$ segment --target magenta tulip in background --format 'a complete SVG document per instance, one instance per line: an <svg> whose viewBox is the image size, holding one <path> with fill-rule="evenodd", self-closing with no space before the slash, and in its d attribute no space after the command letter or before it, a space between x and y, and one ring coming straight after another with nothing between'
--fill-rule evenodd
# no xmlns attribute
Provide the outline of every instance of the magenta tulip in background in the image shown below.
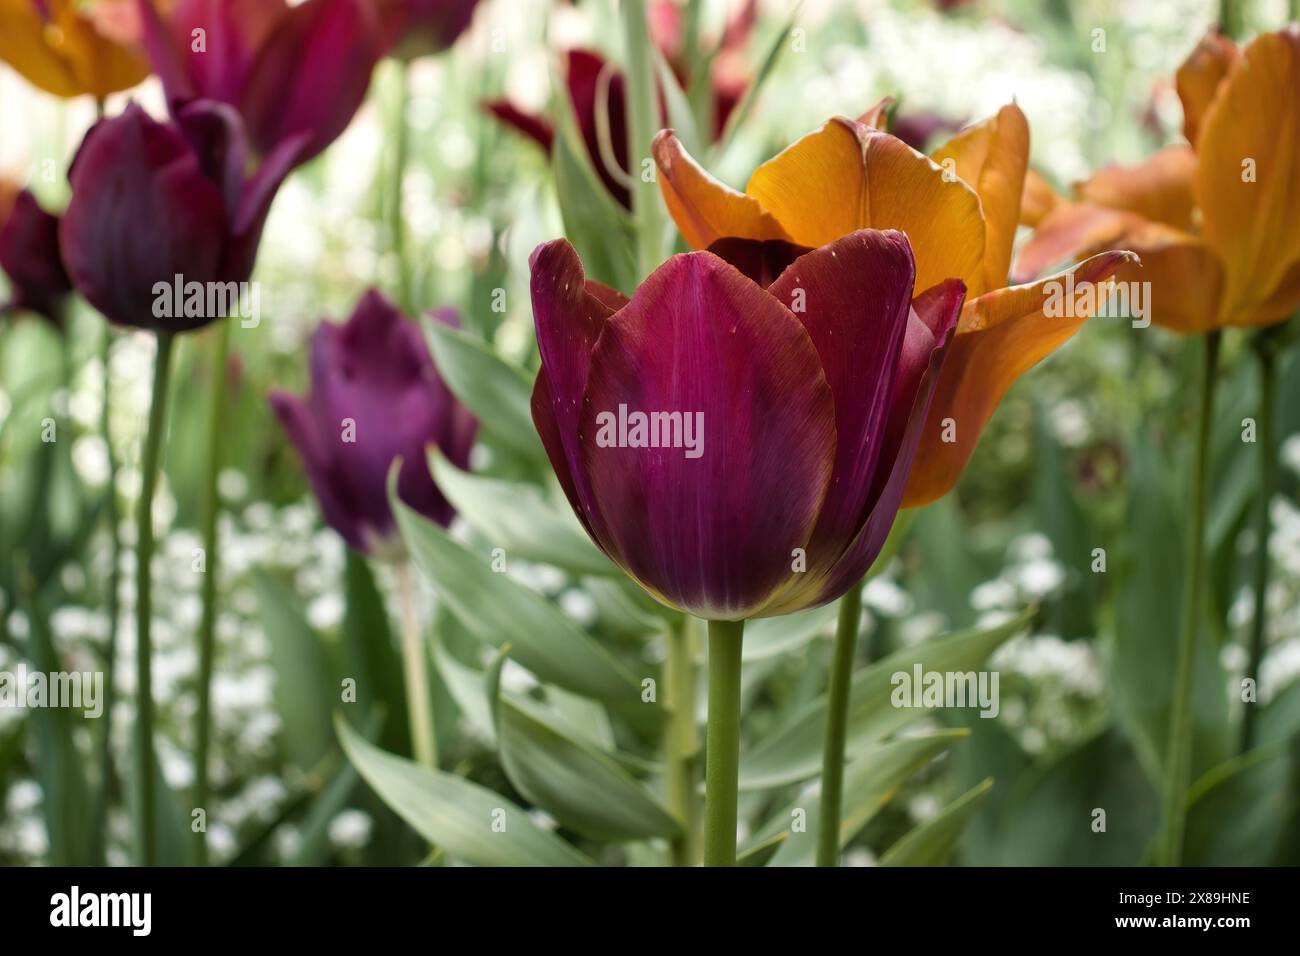
<svg viewBox="0 0 1300 956"><path fill-rule="evenodd" d="M477 424L467 410L460 405L438 375L420 329L380 293L367 291L346 323L337 325L324 320L313 335L310 347L310 393L303 398L278 390L269 396L276 415L298 451L326 520L353 548L376 555L390 554L399 547L385 483L392 461L399 456L403 459L397 490L404 503L445 527L455 513L432 479L426 457L428 446L437 446L454 465L466 469ZM460 325L453 310L436 310L433 317L454 327Z"/></svg>
<svg viewBox="0 0 1300 956"><path fill-rule="evenodd" d="M27 190L22 190L17 196L10 214L0 226L0 266L9 277L11 286L11 298L0 311L31 311L42 315L57 325L62 325L64 304L72 286L61 258L58 238L59 218L41 208L34 196Z"/></svg>

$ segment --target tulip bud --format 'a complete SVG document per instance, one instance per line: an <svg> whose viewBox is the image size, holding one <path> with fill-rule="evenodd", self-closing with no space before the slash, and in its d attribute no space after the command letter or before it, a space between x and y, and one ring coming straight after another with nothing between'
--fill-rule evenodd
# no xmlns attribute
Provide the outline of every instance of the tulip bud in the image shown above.
<svg viewBox="0 0 1300 956"><path fill-rule="evenodd" d="M394 458L403 458L396 489L402 501L443 526L450 524L454 511L433 481L426 457L428 446L436 446L455 465L467 469L476 426L471 415L454 397L439 376L419 328L373 289L362 298L350 318L340 326L323 321L312 336L310 348L310 392L304 398L277 390L269 398L279 421L298 451L327 523L352 547L377 556L393 556L400 550L385 481ZM432 317L455 327L459 324L452 310L438 310Z"/></svg>
<svg viewBox="0 0 1300 956"><path fill-rule="evenodd" d="M470 24L478 0L374 0L380 21L383 46L393 57L408 60L439 52L451 46Z"/></svg>
<svg viewBox="0 0 1300 956"><path fill-rule="evenodd" d="M251 273L264 222L275 193L304 145L302 136L283 144L250 178L245 175L246 140L238 116L229 106L201 100L184 108L177 119L158 123L133 103L120 116L98 122L87 134L68 172L73 194L60 228L60 246L72 283L110 322L171 333L196 328L223 316L207 312L188 314L158 309L160 290L177 282L207 286L245 282Z"/></svg>
<svg viewBox="0 0 1300 956"><path fill-rule="evenodd" d="M16 197L9 213L0 222L0 266L9 277L11 284L10 301L3 307L4 311L28 310L41 314L57 325L62 325L64 300L72 287L61 258L58 239L59 218L43 210L29 191L23 190Z"/></svg>

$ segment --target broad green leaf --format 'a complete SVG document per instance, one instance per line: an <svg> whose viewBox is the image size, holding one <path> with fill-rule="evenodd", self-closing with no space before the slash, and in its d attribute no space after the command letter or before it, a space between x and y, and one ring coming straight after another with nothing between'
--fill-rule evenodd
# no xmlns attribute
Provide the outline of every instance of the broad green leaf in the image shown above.
<svg viewBox="0 0 1300 956"><path fill-rule="evenodd" d="M552 169L566 237L579 253L586 276L630 295L637 284L634 241L630 216L609 193L594 169L576 124L568 97L560 96L555 111L557 123L552 151ZM554 88L562 90L568 88L560 79Z"/></svg>
<svg viewBox="0 0 1300 956"><path fill-rule="evenodd" d="M843 849L893 797L903 783L946 750L951 744L968 736L966 730L950 730L922 736L905 737L885 743L872 743L862 753L850 755L851 761L845 768L839 844ZM755 842L779 833L789 833L789 839L775 856L773 866L813 866L815 861L821 809L819 778L816 784L805 788L795 800L776 814L756 835ZM791 828L798 810L804 825L798 833Z"/></svg>
<svg viewBox="0 0 1300 956"><path fill-rule="evenodd" d="M966 826L993 785L993 780L988 778L952 802L935 817L917 826L902 837L882 855L879 862L881 866L940 866L948 861Z"/></svg>
<svg viewBox="0 0 1300 956"><path fill-rule="evenodd" d="M490 740L495 741L495 730L485 694L483 674L458 660L450 653L440 640L433 640L431 647L432 658L446 688L474 729L486 735Z"/></svg>
<svg viewBox="0 0 1300 956"><path fill-rule="evenodd" d="M592 542L566 505L563 511L551 506L535 486L477 475L455 467L435 448L430 448L429 462L436 483L458 512L494 546L504 549L506 555L549 564L577 574L611 575L623 573Z"/></svg>
<svg viewBox="0 0 1300 956"><path fill-rule="evenodd" d="M785 832L781 832L749 847L737 854L736 867L763 867L769 864L785 844L789 834Z"/></svg>
<svg viewBox="0 0 1300 956"><path fill-rule="evenodd" d="M344 577L346 604L340 633L346 677L356 680L356 708L348 707L347 714L356 726L365 726L382 712L382 735L377 742L395 752L410 753L409 728L406 718L406 696L400 654L395 643L387 613L367 559L349 547L346 551Z"/></svg>
<svg viewBox="0 0 1300 956"><path fill-rule="evenodd" d="M340 718L335 719L335 728L345 753L362 777L389 806L423 837L456 858L477 866L591 866L593 861L557 836L535 825L528 813L500 794L445 772L432 770L374 747Z"/></svg>
<svg viewBox="0 0 1300 956"><path fill-rule="evenodd" d="M543 680L593 698L631 704L639 702L639 687L635 679L619 662L546 599L500 573L494 573L484 560L450 538L441 528L411 510L394 495L389 494L397 523L418 568L466 629L484 644L498 648L508 641L514 646L512 657Z"/></svg>
<svg viewBox="0 0 1300 956"><path fill-rule="evenodd" d="M496 695L496 724L499 756L509 779L519 792L571 830L602 842L618 842L675 836L680 830L676 821L647 788L632 778L612 756L579 739L565 734L539 707L529 701L503 696L499 690L499 662L488 679L488 692Z"/></svg>
<svg viewBox="0 0 1300 956"><path fill-rule="evenodd" d="M817 608L783 616L760 619L747 623L742 652L743 662L752 663L798 649L819 635L833 628L838 612L838 602L832 602Z"/></svg>
<svg viewBox="0 0 1300 956"><path fill-rule="evenodd" d="M961 672L976 670L999 645L1024 630L1035 612L1030 608L1009 621L984 630L968 630L901 649L890 656L855 673L851 683L848 722L848 751L857 751L870 739L879 738L924 712L922 708L896 707L891 703L892 675L901 672L911 673L918 663L924 671ZM741 756L740 787L747 790L768 788L807 779L820 771L827 702L825 693L801 709L790 721L770 734L751 751Z"/></svg>
<svg viewBox="0 0 1300 956"><path fill-rule="evenodd" d="M508 362L470 334L425 317L422 321L426 339L439 373L451 391L476 417L483 433L524 458L540 463L545 462L545 454L531 418L531 379L524 370Z"/></svg>
<svg viewBox="0 0 1300 956"><path fill-rule="evenodd" d="M602 634L636 636L663 633L680 613L657 603L629 578L620 577L584 577L584 590L594 603L598 631Z"/></svg>
<svg viewBox="0 0 1300 956"><path fill-rule="evenodd" d="M1275 855L1283 850L1281 837L1289 817L1295 814L1297 799L1288 745L1284 740L1259 747L1214 767L1195 782L1189 791L1183 863L1190 866L1266 866L1275 862Z"/></svg>
<svg viewBox="0 0 1300 956"><path fill-rule="evenodd" d="M707 144L702 138L690 103L671 68L660 50L652 45L652 51L657 78L667 114L667 126L674 130L676 136L688 153L694 156L702 156Z"/></svg>
<svg viewBox="0 0 1300 956"><path fill-rule="evenodd" d="M282 585L265 576L257 576L255 580L261 608L261 617L270 648L271 663L276 676L275 697L282 723L282 736L287 756L301 771L311 770L331 747L330 718L333 707L339 699L337 686L333 683L322 643Z"/></svg>

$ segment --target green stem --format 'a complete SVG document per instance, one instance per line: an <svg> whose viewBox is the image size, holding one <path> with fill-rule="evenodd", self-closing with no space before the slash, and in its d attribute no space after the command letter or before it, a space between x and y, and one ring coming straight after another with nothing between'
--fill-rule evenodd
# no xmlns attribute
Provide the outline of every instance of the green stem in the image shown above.
<svg viewBox="0 0 1300 956"><path fill-rule="evenodd" d="M394 158L390 188L391 206L389 211L390 249L394 257L397 273L396 297L399 306L410 315L413 308L410 271L405 246L405 229L403 213L403 186L409 151L409 134L407 120L409 101L409 68L406 61L398 60L398 87L393 125Z"/></svg>
<svg viewBox="0 0 1300 956"><path fill-rule="evenodd" d="M1270 342L1258 339L1256 353L1259 365L1260 403L1257 415L1256 441L1259 451L1259 484L1256 517L1256 549L1254 569L1254 610L1246 676L1253 679L1258 687L1260 665L1264 654L1267 618L1267 595L1270 572L1269 540L1270 536L1270 504L1277 481L1277 465L1274 435L1274 408L1277 398L1276 356ZM1253 747L1257 704L1249 701L1245 706L1240 731L1238 753L1244 753Z"/></svg>
<svg viewBox="0 0 1300 956"><path fill-rule="evenodd" d="M849 697L860 617L863 582L859 582L847 591L840 600L828 694L828 711L824 745L816 864L820 867L833 867L839 864L839 841Z"/></svg>
<svg viewBox="0 0 1300 956"><path fill-rule="evenodd" d="M653 48L649 39L645 0L622 0L628 112L629 164L633 212L636 228L638 278L643 279L661 263L664 231L663 212L655 181L646 182L641 173L643 163L651 157L652 141L660 127L657 93L652 56Z"/></svg>
<svg viewBox="0 0 1300 956"><path fill-rule="evenodd" d="M1220 0L1219 22L1224 34L1233 39L1240 39L1244 32L1244 13L1242 0Z"/></svg>
<svg viewBox="0 0 1300 956"><path fill-rule="evenodd" d="M199 636L198 702L195 735L196 741L194 807L203 809L206 816L209 799L209 753L211 734L211 684L215 651L215 629L217 613L217 578L219 571L219 540L217 529L220 506L218 478L222 464L221 453L224 424L226 368L229 352L230 320L222 319L217 322L211 359L207 457L201 534L205 560L202 587L202 613ZM200 866L208 865L206 831L194 832L196 863Z"/></svg>
<svg viewBox="0 0 1300 956"><path fill-rule="evenodd" d="M135 757L137 790L135 833L138 865L152 866L157 863L154 800L153 706L151 672L151 620L152 610L151 563L154 545L152 505L157 482L166 425L168 391L174 336L170 333L158 333L148 429L141 464L142 486L137 508L137 600L136 604L137 636L136 660L137 664Z"/></svg>
<svg viewBox="0 0 1300 956"><path fill-rule="evenodd" d="M1181 628L1176 661L1166 761L1163 815L1164 823L1161 863L1166 866L1180 866L1186 814L1186 794L1190 782L1193 735L1192 700L1194 667L1204 576L1204 535L1216 370L1221 334L1218 330L1207 333L1204 339L1195 466L1189 519Z"/></svg>
<svg viewBox="0 0 1300 956"><path fill-rule="evenodd" d="M695 619L686 614L668 630L665 667L666 695L670 715L665 737L665 786L668 806L682 825L682 835L672 841L671 849L674 866L693 866L698 862L700 854L700 819L695 770L695 758L698 747L698 735L695 718L696 672L695 656L697 639Z"/></svg>
<svg viewBox="0 0 1300 956"><path fill-rule="evenodd" d="M104 666L105 680L101 737L99 744L100 784L94 819L95 859L103 862L106 845L107 815L114 784L114 766L112 744L112 720L115 698L115 679L118 637L120 570L122 546L119 524L121 519L117 491L117 460L113 447L111 431L111 382L110 378L112 345L115 337L112 324L105 322L102 357L104 393L101 408L101 431L105 444L108 471L106 509L106 521L109 526L111 562L109 570L105 608L108 619L108 631Z"/></svg>
<svg viewBox="0 0 1300 956"><path fill-rule="evenodd" d="M704 865L709 866L734 866L736 861L736 843L738 812L738 783L741 705L741 662L744 622L708 621L709 662L708 715L706 738L706 784L704 838Z"/></svg>
<svg viewBox="0 0 1300 956"><path fill-rule="evenodd" d="M413 579L409 562L403 561L396 566L396 573L401 609L400 626L410 731L415 760L424 766L435 769L438 765L437 747L426 656L415 600Z"/></svg>

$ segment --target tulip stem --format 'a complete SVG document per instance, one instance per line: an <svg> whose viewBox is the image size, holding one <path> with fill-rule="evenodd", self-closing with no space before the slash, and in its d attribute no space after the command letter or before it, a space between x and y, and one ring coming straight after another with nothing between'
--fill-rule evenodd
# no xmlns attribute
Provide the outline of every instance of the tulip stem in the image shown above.
<svg viewBox="0 0 1300 956"><path fill-rule="evenodd" d="M395 571L401 609L400 631L404 665L408 718L414 756L419 764L437 770L438 758L427 663L422 632L416 607L413 578L409 561L404 560L397 565Z"/></svg>
<svg viewBox="0 0 1300 956"><path fill-rule="evenodd" d="M683 834L671 842L673 866L694 866L700 857L700 821L695 768L695 759L698 748L698 735L695 717L697 624L694 618L684 614L668 631L665 666L666 694L670 715L665 737L665 788L669 808L681 824Z"/></svg>
<svg viewBox="0 0 1300 956"><path fill-rule="evenodd" d="M393 124L393 157L392 180L390 187L391 205L389 219L391 234L391 251L395 261L396 275L396 298L400 308L409 315L414 307L411 297L411 280L405 246L405 233L403 209L403 186L409 151L409 135L407 123L407 113L409 105L409 68L405 60L398 60L397 64L398 76L398 87Z"/></svg>
<svg viewBox="0 0 1300 956"><path fill-rule="evenodd" d="M1270 537L1270 503L1277 484L1277 462L1274 435L1274 408L1277 398L1277 384L1275 343L1267 335L1259 335L1253 341L1258 362L1260 390L1256 440L1259 457L1259 481L1256 517L1256 550L1254 568L1254 608L1246 676L1254 681L1258 692L1259 671L1266 645L1267 597L1270 569L1269 541ZM1258 705L1254 702L1247 702L1243 713L1237 753L1245 753L1254 746L1255 719Z"/></svg>
<svg viewBox="0 0 1300 956"><path fill-rule="evenodd" d="M215 628L217 613L217 577L219 569L219 539L217 529L220 506L218 483L221 461L226 372L230 335L230 320L223 318L218 321L212 348L207 433L208 442L201 535L204 557L204 577L202 583L202 612L199 636L199 665L197 695L195 776L193 808L202 808L206 815L209 796L209 751L211 732L211 685L215 648ZM206 831L202 829L195 831L195 860L198 866L206 866L208 861Z"/></svg>
<svg viewBox="0 0 1300 956"><path fill-rule="evenodd" d="M624 35L628 111L629 165L632 180L631 184L632 210L636 225L638 281L649 275L662 261L664 230L661 202L655 180L647 181L640 172L644 163L650 160L653 139L660 127L657 87L652 59L654 47L649 37L645 0L621 0Z"/></svg>
<svg viewBox="0 0 1300 956"><path fill-rule="evenodd" d="M708 624L709 661L708 714L706 737L706 785L704 839L704 865L709 866L734 866L736 862L736 847L738 812L738 782L741 708L741 660L744 623L712 620Z"/></svg>
<svg viewBox="0 0 1300 956"><path fill-rule="evenodd" d="M1190 782L1193 729L1191 700L1204 575L1204 534L1216 370L1221 333L1216 330L1205 334L1200 385L1200 405L1198 417L1196 455L1188 533L1181 630L1177 652L1165 769L1163 844L1159 862L1166 866L1181 865L1186 813L1186 794Z"/></svg>
<svg viewBox="0 0 1300 956"><path fill-rule="evenodd" d="M110 534L110 561L105 604L108 626L104 668L105 679L99 759L101 780L94 820L95 848L94 859L103 863L106 844L107 816L114 783L114 766L112 742L112 715L115 697L115 680L118 639L120 572L122 546L120 530L120 511L117 493L117 461L112 442L111 427L111 353L115 337L112 324L105 322L103 350L103 397L101 407L101 432L105 444L107 468L106 519Z"/></svg>
<svg viewBox="0 0 1300 956"><path fill-rule="evenodd" d="M816 864L820 867L838 867L844 767L849 696L860 619L863 581L848 589L840 601L828 693L828 711L824 742Z"/></svg>
<svg viewBox="0 0 1300 956"><path fill-rule="evenodd" d="M137 794L135 835L138 865L153 866L157 861L154 815L155 778L153 742L153 706L151 673L152 561L154 542L152 511L166 427L169 383L174 336L161 331L158 335L148 428L140 467L142 482L137 508L136 614L137 628L136 662L137 666L135 757Z"/></svg>

